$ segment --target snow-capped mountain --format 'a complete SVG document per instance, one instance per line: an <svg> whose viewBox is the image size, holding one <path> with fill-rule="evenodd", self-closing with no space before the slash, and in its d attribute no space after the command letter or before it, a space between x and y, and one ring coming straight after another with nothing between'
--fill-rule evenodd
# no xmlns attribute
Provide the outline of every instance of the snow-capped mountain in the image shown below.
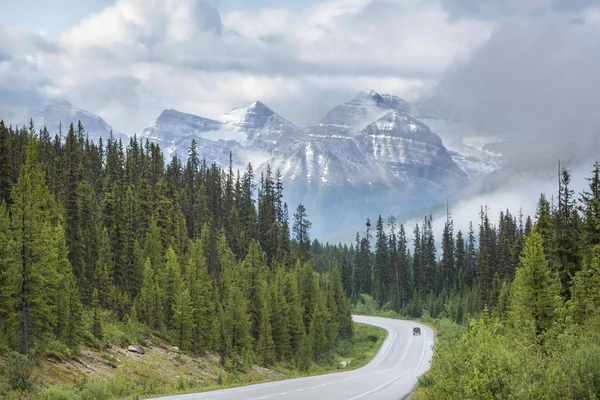
<svg viewBox="0 0 600 400"><path fill-rule="evenodd" d="M319 217L314 225L316 231L321 232L334 221L338 229L343 229L364 220L373 210L383 213L392 213L404 208L425 207L458 195L468 184L468 175L456 165L439 136L431 131L427 125L409 115L409 104L396 97L380 95L372 91L361 93L353 100L330 111L318 125L305 129L304 136L289 146L276 147L267 163L282 172L288 197L302 202Z"/></svg>
<svg viewBox="0 0 600 400"><path fill-rule="evenodd" d="M191 142L195 139L200 156L206 158L208 163L214 162L220 165L227 165L229 161L229 154L232 153L234 164L239 167L243 167L249 162L258 165L262 164L277 145L292 142L300 136L301 129L277 114L261 102L257 101L247 107L235 109L228 113L216 119L209 119L172 110L164 110L152 125L143 130L141 136L147 138L161 146L171 156L175 155L182 160L187 159Z"/></svg>
<svg viewBox="0 0 600 400"><path fill-rule="evenodd" d="M212 119L170 110L164 110L154 123L143 131L142 136L159 144L169 154L186 160L192 140L196 141L198 152L207 162L227 166L231 151L235 167L241 168L251 161L260 175L269 164L272 169L281 171L286 187L286 200L293 206L302 201L314 217L315 232L320 232L335 220L340 230L363 220L371 211L390 213L433 205L457 196L467 188L470 180L475 180L500 167L500 155L484 147L490 143L479 139L476 132L439 99L413 105L396 96L365 90L349 101L331 109L317 125L302 129L296 126L259 101Z"/></svg>
<svg viewBox="0 0 600 400"><path fill-rule="evenodd" d="M243 168L251 161L259 174L269 165L282 173L286 189L285 198L292 208L302 201L312 215L315 235L330 230L333 222L339 230L362 223L373 212L392 213L430 206L457 196L473 181L499 168L501 159L492 140L486 139L437 98L423 103L411 104L398 97L368 90L358 94L355 98L330 110L318 124L305 128L298 127L259 101L216 118L207 118L170 109L162 112L153 124L144 129L140 136L160 145L168 160L175 155L185 162L193 139L200 157L226 167L232 154L235 168ZM61 122L65 133L70 123L81 120L91 140L107 139L112 129L102 118L65 102L57 102L41 110L27 113L25 120L33 119L37 127L46 126L52 132L57 132ZM117 133L114 137L126 137Z"/></svg>
<svg viewBox="0 0 600 400"><path fill-rule="evenodd" d="M241 142L247 147L266 150L270 152L278 145L292 142L300 137L301 129L276 113L260 101L256 101L246 108L237 108L226 114L218 118L228 130L246 133L246 138Z"/></svg>
<svg viewBox="0 0 600 400"><path fill-rule="evenodd" d="M126 139L127 135L113 131L112 127L103 119L89 111L76 107L67 101L63 100L49 104L42 109L38 110L31 110L27 111L22 121L22 125L28 125L30 120L33 120L35 126L39 128L44 126L53 134L58 133L60 125L62 125L62 132L65 136L72 122L76 128L80 120L90 140L97 142L100 137L105 141L109 138L111 131L116 139Z"/></svg>

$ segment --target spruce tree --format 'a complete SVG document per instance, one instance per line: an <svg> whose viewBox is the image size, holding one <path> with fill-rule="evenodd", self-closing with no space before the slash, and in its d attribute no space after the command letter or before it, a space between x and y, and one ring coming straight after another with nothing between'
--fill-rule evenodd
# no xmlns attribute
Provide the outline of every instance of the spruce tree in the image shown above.
<svg viewBox="0 0 600 400"><path fill-rule="evenodd" d="M175 251L170 247L166 253L166 258L164 278L163 284L161 285L164 289L164 304L163 308L166 312L166 323L170 326L172 322L174 313L174 309L173 305L175 301L175 298L181 290L182 281L181 270Z"/></svg>
<svg viewBox="0 0 600 400"><path fill-rule="evenodd" d="M382 217L379 215L376 226L376 242L375 259L373 267L373 275L372 292L375 299L379 304L381 306L387 299L389 295L390 262L389 255L388 239L384 230Z"/></svg>
<svg viewBox="0 0 600 400"><path fill-rule="evenodd" d="M276 271L275 277L271 285L270 305L271 315L272 337L276 348L277 359L281 361L286 360L290 360L292 356L292 351L290 341L289 327L290 321L290 306L286 297L286 273L283 267L280 265Z"/></svg>
<svg viewBox="0 0 600 400"><path fill-rule="evenodd" d="M65 221L65 235L69 249L69 260L73 266L73 270L79 282L83 281L87 275L87 271L85 271L84 254L84 246L81 219L82 215L81 208L82 208L81 199L82 196L80 184L81 180L81 156L77 137L72 123L71 122L65 144L65 180L64 195Z"/></svg>
<svg viewBox="0 0 600 400"><path fill-rule="evenodd" d="M323 354L327 347L327 340L324 316L320 306L316 306L313 311L310 322L309 332L310 342L312 347L312 351L315 361L317 361L318 357Z"/></svg>
<svg viewBox="0 0 600 400"><path fill-rule="evenodd" d="M600 244L600 163L595 162L591 178L588 178L588 190L581 193L580 198L581 206L580 208L583 213L585 222L585 237L587 242L590 247L595 246Z"/></svg>
<svg viewBox="0 0 600 400"><path fill-rule="evenodd" d="M191 343L194 326L194 310L193 308L189 290L185 288L184 284L181 282L172 303L172 318L171 323L172 335L181 350L188 351L191 349Z"/></svg>
<svg viewBox="0 0 600 400"><path fill-rule="evenodd" d="M2 120L0 120L0 202L4 202L9 207L11 200L11 190L13 183L13 172L11 164L11 156L9 131Z"/></svg>
<svg viewBox="0 0 600 400"><path fill-rule="evenodd" d="M554 273L549 267L548 262L545 256L542 236L538 233L538 229L534 228L526 243L520 267L516 270L516 275L511 287L510 300L510 316L514 327L520 332L532 338L543 340L543 336L552 326L555 322L561 305L560 290L559 282Z"/></svg>
<svg viewBox="0 0 600 400"><path fill-rule="evenodd" d="M111 304L111 298L113 286L113 278L112 273L114 268L113 266L113 262L109 239L107 231L105 227L102 231L100 238L100 250L96 266L94 280L97 291L98 301L101 307L105 309L109 309Z"/></svg>
<svg viewBox="0 0 600 400"><path fill-rule="evenodd" d="M274 343L272 335L272 328L270 318L270 311L268 302L264 302L261 310L260 316L259 333L257 347L257 353L263 366L267 366L273 364L276 359L275 343ZM266 281L263 290L267 291Z"/></svg>
<svg viewBox="0 0 600 400"><path fill-rule="evenodd" d="M444 227L442 242L441 278L441 287L448 290L453 289L455 278L455 247L454 238L453 223L451 219L448 219Z"/></svg>
<svg viewBox="0 0 600 400"><path fill-rule="evenodd" d="M294 270L286 274L285 291L285 297L288 303L289 311L288 330L290 338L290 344L293 354L297 355L300 346L306 331L302 302L299 293L297 276L298 270Z"/></svg>
<svg viewBox="0 0 600 400"><path fill-rule="evenodd" d="M5 201L0 199L0 342L2 342L1 338L5 337L7 333L9 318L13 306L12 303L10 284L12 284L9 273L11 271L10 266L15 262L12 252L13 246L11 242L10 221Z"/></svg>
<svg viewBox="0 0 600 400"><path fill-rule="evenodd" d="M14 260L9 264L7 273L10 280L8 287L12 301L11 319L13 346L27 354L31 345L43 337L45 333L52 331L56 321L53 309L55 293L52 289L58 278L55 271L57 249L53 244L54 227L53 222L57 217L56 207L46 185L41 167L37 161L38 143L34 136L30 136L27 146L25 163L21 169L18 181L11 191L12 204L10 210L12 245L10 251Z"/></svg>
<svg viewBox="0 0 600 400"><path fill-rule="evenodd" d="M54 261L56 281L53 282L54 288L53 292L56 296L54 304L55 321L55 334L57 338L73 348L80 343L83 332L82 320L83 308L80 299L79 287L70 263L67 257L68 251L64 231L60 224L55 227L53 241L53 245L57 249L52 253L57 257Z"/></svg>
<svg viewBox="0 0 600 400"><path fill-rule="evenodd" d="M299 204L294 215L294 221L293 230L295 238L297 242L297 250L298 258L303 262L309 261L310 253L310 230L312 223L308 220L305 207L301 204Z"/></svg>
<svg viewBox="0 0 600 400"><path fill-rule="evenodd" d="M209 277L203 243L199 240L195 240L192 245L188 268L188 272L186 280L189 286L190 294L193 310L193 319L194 325L192 333L192 350L197 353L203 353L213 348L216 334L214 330L215 324L215 306L213 300L214 295L213 290L213 280Z"/></svg>

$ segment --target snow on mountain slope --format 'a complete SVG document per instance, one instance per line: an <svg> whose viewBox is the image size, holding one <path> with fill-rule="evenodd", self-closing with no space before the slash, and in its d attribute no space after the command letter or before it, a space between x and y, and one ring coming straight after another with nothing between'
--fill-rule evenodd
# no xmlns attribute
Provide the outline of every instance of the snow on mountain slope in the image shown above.
<svg viewBox="0 0 600 400"><path fill-rule="evenodd" d="M272 151L279 141L283 140L287 142L292 141L300 137L301 129L276 113L260 101L256 101L248 107L242 108L237 108L219 118L222 123L230 129L244 133L246 136L243 141L246 147L250 147Z"/></svg>
<svg viewBox="0 0 600 400"><path fill-rule="evenodd" d="M503 161L502 154L484 149L489 144L496 142L496 139L491 138L476 130L468 123L441 119L433 119L421 118L421 121L428 125L431 129L442 137L445 145L450 152L455 163L468 174L471 180L477 180L482 178L488 174L501 168Z"/></svg>
<svg viewBox="0 0 600 400"><path fill-rule="evenodd" d="M318 218L314 225L316 232L322 232L334 219L338 225L356 223L374 209L384 213L396 211L400 208L431 205L455 196L468 186L468 175L457 166L438 135L431 131L428 126L407 113L407 103L374 93L364 92L346 105L335 107L318 126L307 128L304 137L289 146L276 148L267 162L273 168L281 171L288 192L287 199L297 199L309 207Z"/></svg>
<svg viewBox="0 0 600 400"><path fill-rule="evenodd" d="M390 111L395 110L406 115L409 109L408 104L398 97L389 95L381 95L372 90L367 90L358 94L358 96L344 104L337 106L327 113L318 125L308 128L307 133L316 136L347 136L351 137L355 136L365 127L370 123L382 117Z"/></svg>
<svg viewBox="0 0 600 400"><path fill-rule="evenodd" d="M287 143L292 142L300 136L302 130L277 114L261 102L257 101L247 107L235 109L228 113L216 119L209 119L173 110L164 110L152 125L144 129L141 136L149 139L167 150L169 156L176 156L181 159L186 160L192 140L195 140L200 157L205 158L208 163L216 163L222 166L229 164L229 152L233 154L234 166L242 168L249 162L257 166L263 164L278 143Z"/></svg>
<svg viewBox="0 0 600 400"><path fill-rule="evenodd" d="M89 111L78 108L67 101L63 100L55 103L52 103L40 110L31 110L27 111L24 117L23 125L28 125L30 120L33 120L35 126L39 128L46 126L51 135L58 134L60 125L62 125L62 131L63 137L67 132L72 122L76 129L80 120L90 140L97 142L100 137L106 142L112 131L115 139L127 139L126 135L118 132L114 132L111 126L105 122L105 120Z"/></svg>

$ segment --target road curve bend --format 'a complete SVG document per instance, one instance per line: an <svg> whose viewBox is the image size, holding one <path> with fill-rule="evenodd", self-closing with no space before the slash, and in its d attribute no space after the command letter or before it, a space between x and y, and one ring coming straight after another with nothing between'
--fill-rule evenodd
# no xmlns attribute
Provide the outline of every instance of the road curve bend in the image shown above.
<svg viewBox="0 0 600 400"><path fill-rule="evenodd" d="M419 377L429 369L433 354L434 333L430 327L414 322L377 317L353 316L353 321L381 327L387 331L387 337L375 357L364 367L350 371L265 383L201 393L180 395L160 398L162 400L181 400L204 399L227 400L239 399L258 400L268 399L279 400L313 400L324 399L328 400L387 399L393 400L404 399L413 391ZM412 331L415 326L419 326L422 332L420 336L413 336Z"/></svg>

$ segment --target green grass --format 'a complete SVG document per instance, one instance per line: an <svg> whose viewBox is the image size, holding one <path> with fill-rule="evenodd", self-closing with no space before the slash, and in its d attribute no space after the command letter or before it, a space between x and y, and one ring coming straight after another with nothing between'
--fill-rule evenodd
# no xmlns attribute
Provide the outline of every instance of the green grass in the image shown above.
<svg viewBox="0 0 600 400"><path fill-rule="evenodd" d="M338 351L336 355L336 360L338 364L343 361L348 362L349 367L353 369L359 368L367 364L375 355L381 346L386 336L386 332L384 329L370 325L359 323L354 323L354 337L350 343L346 345L342 342L338 347Z"/></svg>
<svg viewBox="0 0 600 400"><path fill-rule="evenodd" d="M221 367L217 356L192 357L178 351L174 351L165 343L153 338L154 346L146 349L147 353L143 356L129 354L120 347L128 344L125 338L133 336L144 336L132 326L127 328L132 332L123 333L124 327L111 326L107 333L117 343L117 347L111 347L105 342L96 349L84 349L85 356L81 355L77 360L43 361L36 372L35 384L36 388L25 394L11 393L6 399L17 399L25 397L32 399L73 400L136 399L175 394L201 392L277 380L336 372L358 368L368 363L378 351L386 336L386 331L380 328L354 322L354 338L340 341L337 346L324 355L306 371L300 371L290 364L279 363L266 369L257 367L248 367L245 372L228 372ZM94 374L89 374L79 367L84 364L94 364ZM346 367L342 366L341 361L348 363Z"/></svg>

